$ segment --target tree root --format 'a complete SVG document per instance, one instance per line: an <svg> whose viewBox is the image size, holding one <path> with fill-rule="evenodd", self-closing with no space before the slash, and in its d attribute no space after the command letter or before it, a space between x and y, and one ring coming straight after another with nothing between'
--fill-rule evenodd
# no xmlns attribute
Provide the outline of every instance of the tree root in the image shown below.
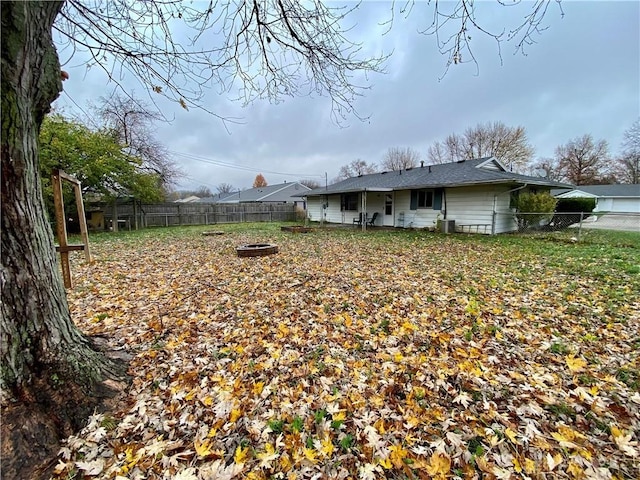
<svg viewBox="0 0 640 480"><path fill-rule="evenodd" d="M46 479L50 478L62 440L84 427L87 418L96 411L101 412L113 410L128 384L126 373L129 357L120 352L104 351L105 342L99 339L92 339L95 356L91 361L97 361L101 374L101 380L88 385L85 380L78 381L78 378L67 374L55 374L50 365L42 369L43 374L33 378L30 384L13 393L11 399L3 398L1 431L2 479Z"/></svg>

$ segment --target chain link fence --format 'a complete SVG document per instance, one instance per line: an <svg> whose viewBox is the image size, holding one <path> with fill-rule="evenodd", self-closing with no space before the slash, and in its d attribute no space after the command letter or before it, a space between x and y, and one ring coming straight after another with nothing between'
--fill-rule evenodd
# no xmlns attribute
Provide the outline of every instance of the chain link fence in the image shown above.
<svg viewBox="0 0 640 480"><path fill-rule="evenodd" d="M513 232L524 234L535 234L562 233L578 240L585 231L596 230L605 230L624 231L640 233L640 213L582 212L558 212L547 214L519 212L515 213L496 213L496 222L502 225L511 221L513 226Z"/></svg>

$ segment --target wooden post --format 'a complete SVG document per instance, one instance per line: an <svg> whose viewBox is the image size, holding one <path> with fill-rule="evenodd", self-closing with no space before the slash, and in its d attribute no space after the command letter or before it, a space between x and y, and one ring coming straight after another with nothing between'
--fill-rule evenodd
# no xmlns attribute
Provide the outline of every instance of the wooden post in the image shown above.
<svg viewBox="0 0 640 480"><path fill-rule="evenodd" d="M82 196L81 188L79 182L76 184L74 184L74 190L77 210L78 212L81 236L83 241L85 257L86 261L91 262L92 260L89 244L87 223L86 222L86 218Z"/></svg>
<svg viewBox="0 0 640 480"><path fill-rule="evenodd" d="M59 246L59 250L61 258L61 264L64 283L66 288L72 288L72 282L70 270L69 252L66 248L68 244L66 226L66 221L64 209L63 198L62 184L59 170L55 169L52 173L52 182L56 222L56 227Z"/></svg>
<svg viewBox="0 0 640 480"><path fill-rule="evenodd" d="M118 232L118 221L117 200L117 196L114 200L112 211L112 231L114 232Z"/></svg>
<svg viewBox="0 0 640 480"><path fill-rule="evenodd" d="M134 226L134 230L136 230L136 232L139 228L138 219L137 202L135 198L133 200L133 208Z"/></svg>
<svg viewBox="0 0 640 480"><path fill-rule="evenodd" d="M92 261L89 245L86 218L82 199L81 184L78 180L62 171L55 168L52 173L52 182L57 233L59 245L55 248L61 254L61 262L64 284L66 288L73 288L69 258L69 251L85 250L85 259L90 262ZM66 219L64 208L62 180L66 180L73 185L80 226L81 235L83 240L83 245L69 245L68 240L66 226Z"/></svg>

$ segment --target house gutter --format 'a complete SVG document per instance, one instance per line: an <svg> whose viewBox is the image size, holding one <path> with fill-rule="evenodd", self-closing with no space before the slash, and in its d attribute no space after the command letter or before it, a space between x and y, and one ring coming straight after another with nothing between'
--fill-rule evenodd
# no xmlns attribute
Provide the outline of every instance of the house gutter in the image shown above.
<svg viewBox="0 0 640 480"><path fill-rule="evenodd" d="M493 201L492 224L492 235L496 234L495 229L496 231L496 222L497 210L496 212L497 204L497 197L501 195L510 194L516 191L518 191L527 187L529 183L526 183L521 186L507 191L494 195Z"/></svg>

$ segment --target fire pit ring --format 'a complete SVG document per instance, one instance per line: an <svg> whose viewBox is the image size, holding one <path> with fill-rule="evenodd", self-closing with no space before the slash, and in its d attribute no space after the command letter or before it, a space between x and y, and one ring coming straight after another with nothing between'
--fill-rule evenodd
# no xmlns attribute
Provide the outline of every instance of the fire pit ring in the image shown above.
<svg viewBox="0 0 640 480"><path fill-rule="evenodd" d="M236 248L237 256L240 257L249 257L264 256L273 254L278 253L278 246L274 244L262 243L257 244L248 244L240 246Z"/></svg>

